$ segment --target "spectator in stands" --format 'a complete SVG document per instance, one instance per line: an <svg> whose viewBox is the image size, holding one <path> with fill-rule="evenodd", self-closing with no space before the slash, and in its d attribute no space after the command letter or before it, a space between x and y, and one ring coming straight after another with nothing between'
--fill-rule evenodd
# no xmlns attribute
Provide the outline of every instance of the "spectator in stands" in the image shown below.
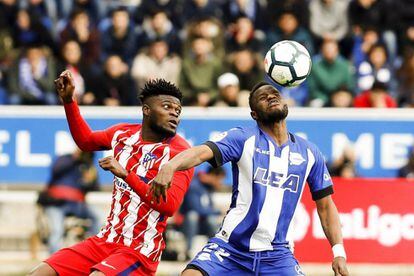
<svg viewBox="0 0 414 276"><path fill-rule="evenodd" d="M360 37L364 29L375 28L378 30L381 35L381 39L385 44L390 57L390 61L393 61L397 53L397 39L395 31L396 23L398 19L395 12L396 9L392 2L387 0L356 0L350 2L349 11L348 15L353 34Z"/></svg>
<svg viewBox="0 0 414 276"><path fill-rule="evenodd" d="M8 75L8 89L10 93L9 99L11 104L37 105L38 104L57 104L57 98L54 89L54 85L53 81L56 76L56 65L54 59L47 50L38 45L32 45L26 49L21 57L15 62Z"/></svg>
<svg viewBox="0 0 414 276"><path fill-rule="evenodd" d="M60 35L61 41L62 44L69 40L74 40L78 42L81 47L82 51L82 60L88 65L97 63L99 61L100 51L100 33L96 28L90 21L89 16L86 11L77 9L76 9L71 12L70 21Z"/></svg>
<svg viewBox="0 0 414 276"><path fill-rule="evenodd" d="M387 17L390 12L387 8L387 1L369 0L356 0L354 1L350 1L348 13L350 24L354 32L359 33L367 27L376 27L382 30L383 25L387 23Z"/></svg>
<svg viewBox="0 0 414 276"><path fill-rule="evenodd" d="M23 2L24 6L34 18L38 19L42 24L50 30L54 29L53 28L53 23L57 21L57 11L56 6L52 1L48 0L27 0Z"/></svg>
<svg viewBox="0 0 414 276"><path fill-rule="evenodd" d="M326 106L326 107L330 107L345 108L353 107L353 93L350 91L346 89L342 89L340 88L334 92L330 95L330 99Z"/></svg>
<svg viewBox="0 0 414 276"><path fill-rule="evenodd" d="M365 108L393 108L397 107L396 101L389 95L386 84L379 82L375 82L370 90L366 91L355 97L354 102L354 107Z"/></svg>
<svg viewBox="0 0 414 276"><path fill-rule="evenodd" d="M222 64L220 60L211 55L213 48L212 41L202 37L200 37L193 40L192 45L192 56L188 57L184 57L180 77L180 84L179 84L184 96L184 103L188 105L206 106L210 105L212 100L216 98L218 94L217 87L217 79L221 72L222 68Z"/></svg>
<svg viewBox="0 0 414 276"><path fill-rule="evenodd" d="M414 49L410 50L412 51L407 51L404 56L403 62L401 68L397 71L398 87L398 102L400 106L407 107L414 107Z"/></svg>
<svg viewBox="0 0 414 276"><path fill-rule="evenodd" d="M11 65L18 51L17 50L14 44L13 37L13 30L10 25L8 25L6 17L2 17L2 12L0 9L0 72L2 72Z"/></svg>
<svg viewBox="0 0 414 276"><path fill-rule="evenodd" d="M69 70L72 74L75 84L75 94L77 98L78 103L88 105L95 104L95 97L91 89L93 85L94 80L96 77L93 71L89 65L84 64L81 58L82 54L80 46L75 40L69 40L62 45L61 60L58 65L58 72L61 72L65 70Z"/></svg>
<svg viewBox="0 0 414 276"><path fill-rule="evenodd" d="M318 48L323 41L328 40L333 40L338 41L341 45L341 52L347 56L350 51L352 46L345 40L349 30L347 13L348 9L349 1L327 0L311 0L309 4L310 16L310 29L315 37L316 47Z"/></svg>
<svg viewBox="0 0 414 276"><path fill-rule="evenodd" d="M0 3L0 18L3 18L1 19L6 21L4 22L10 27L14 26L16 22L17 13L19 9L19 4L17 0L1 0Z"/></svg>
<svg viewBox="0 0 414 276"><path fill-rule="evenodd" d="M17 14L16 22L13 29L14 31L13 38L14 36L14 43L16 47L25 47L32 44L38 44L47 46L51 49L57 54L57 48L53 39L51 33L39 20L39 19L31 15L28 11L24 9L20 9Z"/></svg>
<svg viewBox="0 0 414 276"><path fill-rule="evenodd" d="M398 1L393 1L398 7L392 11L397 19L396 21L398 25L399 41L399 54L404 55L406 51L410 51L414 46L414 2L410 0L400 0Z"/></svg>
<svg viewBox="0 0 414 276"><path fill-rule="evenodd" d="M206 172L199 172L193 180L184 198L180 211L184 216L183 227L183 231L186 241L186 253L187 259L192 258L193 240L196 234L201 234L207 235L209 238L214 235L218 225L218 216L222 213L214 207L212 196L213 192L219 190L225 177L225 172L223 168L214 168L210 167Z"/></svg>
<svg viewBox="0 0 414 276"><path fill-rule="evenodd" d="M267 6L266 10L267 10L268 17L267 21L269 26L279 21L281 15L285 13L294 13L294 15L298 20L301 27L308 29L309 25L309 7L308 0L287 0L283 1L275 0L268 0Z"/></svg>
<svg viewBox="0 0 414 276"><path fill-rule="evenodd" d="M88 14L89 17L96 26L106 13L106 9L109 1L89 0L45 0L49 6L53 6L52 5L56 6L57 13L60 19L64 20L69 17L72 11L77 10L85 10Z"/></svg>
<svg viewBox="0 0 414 276"><path fill-rule="evenodd" d="M254 52L262 52L262 46L264 38L263 36L263 32L259 32L255 31L253 23L249 17L245 16L240 16L234 23L229 26L229 30L227 34L226 45L226 51L229 53L245 48L247 48Z"/></svg>
<svg viewBox="0 0 414 276"><path fill-rule="evenodd" d="M102 36L102 50L103 54L101 57L103 61L110 55L117 55L122 57L123 61L129 64L131 64L133 58L136 53L137 49L137 36L132 25L130 23L130 17L127 9L122 7L118 7L112 11L111 20L111 25L107 29L103 31Z"/></svg>
<svg viewBox="0 0 414 276"><path fill-rule="evenodd" d="M356 160L356 155L354 149L349 146L344 149L343 153L330 164L329 169L331 176L333 176L345 178L352 178L356 177L356 170L355 166Z"/></svg>
<svg viewBox="0 0 414 276"><path fill-rule="evenodd" d="M222 106L234 107L241 106L245 107L249 105L248 104L249 91L243 90L245 91L240 91L239 80L237 76L232 73L228 72L223 74L218 78L217 82L219 90L219 94L216 100L214 105L224 107Z"/></svg>
<svg viewBox="0 0 414 276"><path fill-rule="evenodd" d="M152 41L156 39L160 39L165 40L168 44L170 52L180 54L181 52L181 41L178 35L178 32L168 17L166 12L161 10L154 10L148 18L144 21L143 26L144 33L143 35L144 45L148 45Z"/></svg>
<svg viewBox="0 0 414 276"><path fill-rule="evenodd" d="M354 81L350 66L347 60L340 56L337 42L333 40L327 40L322 44L321 51L321 58L314 63L312 67L312 72L308 78L309 89L311 97L310 105L314 107L320 107L326 105L332 93L341 87L349 91L353 91L354 85Z"/></svg>
<svg viewBox="0 0 414 276"><path fill-rule="evenodd" d="M371 27L369 28L363 29L361 33L354 33L353 40L353 45L351 57L353 64L355 68L359 68L361 63L368 60L368 53L371 48L376 44L380 43L380 35L375 27Z"/></svg>
<svg viewBox="0 0 414 276"><path fill-rule="evenodd" d="M183 23L181 18L182 12L182 0L142 0L140 5L136 8L133 17L134 21L139 25L142 25L143 21L146 16L151 14L154 10L160 10L166 13L171 20L176 29L180 29Z"/></svg>
<svg viewBox="0 0 414 276"><path fill-rule="evenodd" d="M374 82L377 81L386 84L387 90L391 93L395 92L395 88L394 71L393 67L389 64L387 51L384 44L376 44L371 47L368 53L368 60L361 63L357 69L357 90L358 92L367 90L371 89Z"/></svg>
<svg viewBox="0 0 414 276"><path fill-rule="evenodd" d="M216 1L212 0L185 0L184 2L182 18L184 23L200 18L214 17L220 20L222 17L222 12Z"/></svg>
<svg viewBox="0 0 414 276"><path fill-rule="evenodd" d="M223 31L224 28L219 20L215 18L211 17L204 17L190 22L186 25L183 54L183 57L192 56L192 41L200 37L210 40L213 44L213 50L212 55L219 59L224 58L225 54L224 32Z"/></svg>
<svg viewBox="0 0 414 276"><path fill-rule="evenodd" d="M136 56L132 65L131 74L137 86L142 88L147 81L156 78L161 78L178 85L181 68L181 59L177 55L168 53L168 44L163 39L156 39L150 43L149 48Z"/></svg>
<svg viewBox="0 0 414 276"><path fill-rule="evenodd" d="M409 156L407 162L407 164L400 169L399 169L398 173L398 177L408 178L410 179L414 179L414 146L413 146L410 151Z"/></svg>
<svg viewBox="0 0 414 276"><path fill-rule="evenodd" d="M409 51L414 48L414 22L412 26L408 26L403 32L401 32L402 39L401 46L402 51L401 49L402 54L403 54L408 51Z"/></svg>
<svg viewBox="0 0 414 276"><path fill-rule="evenodd" d="M246 16L250 18L254 25L254 28L260 30L265 31L267 27L266 24L266 13L264 7L260 1L256 0L238 0L234 1L225 1L223 5L223 21L225 25L229 25L230 23L235 22L238 17L242 16Z"/></svg>
<svg viewBox="0 0 414 276"><path fill-rule="evenodd" d="M83 152L78 149L72 154L63 155L57 158L52 167L51 177L45 192L41 193L39 197L38 202L44 209L49 222L50 234L48 241L48 248L50 253L54 253L63 246L64 224L64 220L66 216L71 215L91 221L90 234L96 234L99 230L99 225L97 217L94 213L88 206L85 200L85 195L90 191L98 190L99 187L97 175L97 171L93 163L94 156L94 152Z"/></svg>
<svg viewBox="0 0 414 276"><path fill-rule="evenodd" d="M305 46L309 52L312 57L314 52L313 45L313 41L311 36L309 32L304 28L299 25L299 21L294 12L287 11L280 14L277 21L277 26L273 27L267 32L266 39L266 45L265 49L268 49L275 43L282 40L293 40L298 42ZM271 22L272 26L275 24Z"/></svg>
<svg viewBox="0 0 414 276"><path fill-rule="evenodd" d="M135 88L134 83L128 72L128 67L118 55L111 55L106 59L104 66L104 71L101 77L100 76L96 82L94 90L97 104L109 106L127 106L136 104Z"/></svg>
<svg viewBox="0 0 414 276"><path fill-rule="evenodd" d="M100 19L104 18L103 17L106 13L106 1L96 0L71 0L71 11L76 10L83 10L87 12L89 18L93 23L93 24L97 25Z"/></svg>
<svg viewBox="0 0 414 276"><path fill-rule="evenodd" d="M264 75L262 65L263 67L262 57L248 49L241 49L229 55L228 61L229 63L229 71L235 73L240 80L240 90L246 90L250 91L255 84L263 80Z"/></svg>

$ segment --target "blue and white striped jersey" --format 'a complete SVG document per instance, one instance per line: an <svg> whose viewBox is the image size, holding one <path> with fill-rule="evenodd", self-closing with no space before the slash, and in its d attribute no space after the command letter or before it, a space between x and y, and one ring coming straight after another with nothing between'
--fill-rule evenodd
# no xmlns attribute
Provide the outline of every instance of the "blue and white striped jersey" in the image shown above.
<svg viewBox="0 0 414 276"><path fill-rule="evenodd" d="M232 162L233 185L231 205L216 236L242 250L253 251L272 250L281 245L286 245L292 242L292 219L302 194L306 182L308 182L314 201L333 193L332 181L322 155L316 146L302 138L289 133L289 141L283 145L279 147L270 136L256 126L254 127L234 128L219 135L214 139L205 143L214 151L214 158L209 162L214 166L219 166L228 162Z"/></svg>

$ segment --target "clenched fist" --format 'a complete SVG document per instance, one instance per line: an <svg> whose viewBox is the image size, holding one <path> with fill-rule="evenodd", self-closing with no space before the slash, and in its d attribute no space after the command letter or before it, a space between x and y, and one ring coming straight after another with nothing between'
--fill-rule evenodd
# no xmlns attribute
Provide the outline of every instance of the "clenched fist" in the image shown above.
<svg viewBox="0 0 414 276"><path fill-rule="evenodd" d="M151 184L150 191L152 195L152 197L156 199L158 204L159 202L160 204L160 195L163 199L165 203L167 200L167 190L170 188L172 179L174 174L174 170L167 164L165 164L159 171L157 175L153 180Z"/></svg>
<svg viewBox="0 0 414 276"><path fill-rule="evenodd" d="M73 101L74 92L75 88L74 80L72 74L67 69L60 74L59 78L55 80L55 85L58 93L63 103L69 103Z"/></svg>

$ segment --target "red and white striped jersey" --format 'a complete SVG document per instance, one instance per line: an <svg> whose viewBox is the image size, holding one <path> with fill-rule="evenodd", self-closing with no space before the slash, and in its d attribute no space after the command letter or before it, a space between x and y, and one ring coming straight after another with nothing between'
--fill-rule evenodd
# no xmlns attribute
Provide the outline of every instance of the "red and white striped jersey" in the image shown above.
<svg viewBox="0 0 414 276"><path fill-rule="evenodd" d="M149 188L148 182L156 176L160 167L175 155L189 147L188 143L178 135L158 143L143 141L141 135L141 124L122 124L111 127L103 131L92 132L79 113L79 109L76 104L65 104L65 108L72 135L80 148L86 150L112 149L113 155L116 159L129 173L125 180L115 176L113 181L114 185L111 209L105 226L97 236L104 239L108 242L122 244L132 248L152 261L158 261L165 246L162 235L166 227L166 219L174 213L179 207L191 181L193 170L180 171L175 173L168 193L166 202L156 203L148 192Z"/></svg>

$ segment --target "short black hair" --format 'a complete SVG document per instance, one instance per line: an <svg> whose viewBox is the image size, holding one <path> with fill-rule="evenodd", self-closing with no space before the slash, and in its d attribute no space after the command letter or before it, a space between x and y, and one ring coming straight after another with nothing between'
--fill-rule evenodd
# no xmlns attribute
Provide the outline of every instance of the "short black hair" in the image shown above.
<svg viewBox="0 0 414 276"><path fill-rule="evenodd" d="M149 40L148 44L150 45L148 46L153 46L154 44L162 42L166 44L168 48L168 46L169 46L166 40L161 37L156 37L154 38Z"/></svg>
<svg viewBox="0 0 414 276"><path fill-rule="evenodd" d="M157 7L153 7L149 9L149 14L152 19L154 17L158 14L163 13L168 17L166 18L170 18L169 12L167 10L160 8Z"/></svg>
<svg viewBox="0 0 414 276"><path fill-rule="evenodd" d="M147 81L141 91L141 92L138 97L142 104L148 98L153 96L164 95L169 95L177 98L181 103L183 97L181 92L179 88L177 86L170 82L163 79L152 79L154 80Z"/></svg>
<svg viewBox="0 0 414 276"><path fill-rule="evenodd" d="M112 17L115 13L120 12L124 12L128 14L129 16L129 12L127 8L123 6L118 6L114 8L110 11L110 16Z"/></svg>
<svg viewBox="0 0 414 276"><path fill-rule="evenodd" d="M372 53L375 50L379 48L383 49L386 57L387 62L389 58L389 53L388 53L386 45L383 43L379 42L374 44L373 44L368 51L367 56L369 57Z"/></svg>
<svg viewBox="0 0 414 276"><path fill-rule="evenodd" d="M74 8L69 15L70 22L71 21L73 21L76 17L80 15L85 14L89 17L89 16L86 10L82 8Z"/></svg>
<svg viewBox="0 0 414 276"><path fill-rule="evenodd" d="M371 90L372 92L372 90L377 91L375 90L387 91L387 83L380 81L376 80L373 84Z"/></svg>
<svg viewBox="0 0 414 276"><path fill-rule="evenodd" d="M254 110L253 105L253 97L255 92L260 88L267 85L272 85L264 81L262 81L260 82L255 85L254 86L251 91L249 95L249 105L251 110Z"/></svg>

